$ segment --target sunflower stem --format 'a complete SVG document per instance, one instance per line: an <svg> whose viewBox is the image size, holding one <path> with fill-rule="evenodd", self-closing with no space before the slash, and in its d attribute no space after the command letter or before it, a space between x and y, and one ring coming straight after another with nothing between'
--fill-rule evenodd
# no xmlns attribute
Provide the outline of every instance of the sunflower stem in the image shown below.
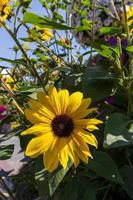
<svg viewBox="0 0 133 200"><path fill-rule="evenodd" d="M0 81L2 84L4 88L9 94L12 99L13 99L13 103L16 107L19 112L23 115L24 115L24 113L20 106L17 102L15 98L15 93L14 95L13 91L10 90L2 79L0 79Z"/></svg>
<svg viewBox="0 0 133 200"><path fill-rule="evenodd" d="M133 79L133 58L131 54L129 54L129 79L127 83L128 95L128 110L127 112L128 116L131 116L133 112L133 99L132 95ZM128 19L127 15L126 6L125 0L122 0L122 3L124 15L124 23L127 36L127 40L129 45L131 45L131 41L130 32L128 24Z"/></svg>

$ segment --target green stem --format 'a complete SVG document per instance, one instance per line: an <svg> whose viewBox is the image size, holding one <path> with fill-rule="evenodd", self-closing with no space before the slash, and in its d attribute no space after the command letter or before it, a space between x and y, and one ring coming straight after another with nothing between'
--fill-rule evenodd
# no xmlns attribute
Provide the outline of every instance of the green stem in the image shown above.
<svg viewBox="0 0 133 200"><path fill-rule="evenodd" d="M133 83L132 85L133 79L132 81L133 73L133 60L132 55L129 55L129 79L127 83L128 97L128 110L127 114L130 116L132 115L133 111L133 104L132 91L132 87ZM130 32L128 24L128 21L126 7L125 0L122 0L122 4L124 13L124 18L125 28L127 35L127 40L129 45L131 45L131 41Z"/></svg>
<svg viewBox="0 0 133 200"><path fill-rule="evenodd" d="M17 102L15 98L15 93L14 95L13 91L10 90L2 79L0 79L0 81L4 87L7 92L8 92L10 96L13 100L13 104L15 105L17 109L20 113L20 114L24 115L24 112L23 111Z"/></svg>
<svg viewBox="0 0 133 200"><path fill-rule="evenodd" d="M116 16L118 20L119 22L120 20L120 18L116 9L115 5L114 0L111 0L111 4Z"/></svg>

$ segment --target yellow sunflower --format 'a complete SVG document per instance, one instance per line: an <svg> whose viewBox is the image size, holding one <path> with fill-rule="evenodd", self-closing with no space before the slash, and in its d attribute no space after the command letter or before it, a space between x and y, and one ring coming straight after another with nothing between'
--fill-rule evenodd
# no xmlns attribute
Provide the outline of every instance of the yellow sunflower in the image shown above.
<svg viewBox="0 0 133 200"><path fill-rule="evenodd" d="M2 12L3 7L7 5L9 1L10 0L1 0L0 3L0 12Z"/></svg>
<svg viewBox="0 0 133 200"><path fill-rule="evenodd" d="M94 118L85 118L89 114L96 110L96 108L87 109L91 102L91 98L83 99L83 94L80 92L76 92L70 95L69 94L68 90L64 89L57 92L56 87L50 87L48 91L48 95L44 95L46 94L40 91L37 95L37 100L30 100L29 104L31 109L26 109L25 114L28 120L34 125L30 128L23 132L22 131L22 135L28 135L32 134L36 136L29 142L26 151L26 155L33 158L43 154L43 158L44 164L47 170L51 172L57 168L59 163L66 169L69 158L71 159L76 167L78 166L81 160L88 164L89 158L92 158L89 148L88 144L97 147L98 144L95 136L90 132L99 129L95 126L103 122L99 120Z"/></svg>
<svg viewBox="0 0 133 200"><path fill-rule="evenodd" d="M9 1L10 0L1 0L0 3L0 21L4 22L7 18L9 15L11 11L11 8L9 4L8 5Z"/></svg>
<svg viewBox="0 0 133 200"><path fill-rule="evenodd" d="M51 33L50 29L46 28L44 29L43 30L43 31L41 35L41 39L47 41L47 42L51 40L54 36L52 32Z"/></svg>
<svg viewBox="0 0 133 200"><path fill-rule="evenodd" d="M71 44L70 40L69 40L66 38L61 38L60 42L61 42L62 45L69 47Z"/></svg>
<svg viewBox="0 0 133 200"><path fill-rule="evenodd" d="M4 75L2 78L2 80L5 84L8 89L12 91L14 91L18 90L18 87L16 83L15 82L16 80L14 76L14 80L11 76L7 75Z"/></svg>

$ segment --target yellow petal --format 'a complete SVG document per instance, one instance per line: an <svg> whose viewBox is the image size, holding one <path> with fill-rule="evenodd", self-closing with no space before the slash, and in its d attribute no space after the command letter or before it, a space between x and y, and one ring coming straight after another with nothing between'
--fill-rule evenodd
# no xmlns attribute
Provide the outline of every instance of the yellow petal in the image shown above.
<svg viewBox="0 0 133 200"><path fill-rule="evenodd" d="M69 103L69 94L68 90L67 90L63 89L65 90L60 90L58 93L59 100L60 102L61 110L61 114L64 114L66 111L67 107Z"/></svg>
<svg viewBox="0 0 133 200"><path fill-rule="evenodd" d="M50 86L48 91L50 99L50 101L56 114L58 115L61 114L61 108L59 99L57 91L55 87L51 86Z"/></svg>
<svg viewBox="0 0 133 200"><path fill-rule="evenodd" d="M87 127L89 119L75 119L73 120L75 125L76 129L82 129Z"/></svg>
<svg viewBox="0 0 133 200"><path fill-rule="evenodd" d="M98 111L97 110L97 108L90 108L92 109L80 110L76 111L73 115L71 115L72 118L77 119L81 119L85 117L91 113L94 112Z"/></svg>
<svg viewBox="0 0 133 200"><path fill-rule="evenodd" d="M66 169L68 161L68 148L66 144L60 152L60 157L59 158L60 162L64 169Z"/></svg>
<svg viewBox="0 0 133 200"><path fill-rule="evenodd" d="M27 148L26 149L26 156L33 157L33 158L36 157L47 150L52 142L54 137L53 134L49 133L44 134L46 135L36 137L31 140L28 144Z"/></svg>
<svg viewBox="0 0 133 200"><path fill-rule="evenodd" d="M52 112L40 103L39 102L39 101L34 100L30 100L29 103L30 108L34 111L42 115L42 116L46 116L44 117L48 118L52 120L55 116L53 113L54 112Z"/></svg>
<svg viewBox="0 0 133 200"><path fill-rule="evenodd" d="M71 137L69 137L68 144L68 154L71 159L73 162L75 167L77 167L79 165L80 161L78 157L75 152L74 145L74 143Z"/></svg>
<svg viewBox="0 0 133 200"><path fill-rule="evenodd" d="M57 153L55 150L56 154L52 155L49 153L50 152L46 152L43 156L43 162L46 169L50 172L52 172L58 167L59 161L57 154ZM51 157L52 156L52 159Z"/></svg>
<svg viewBox="0 0 133 200"><path fill-rule="evenodd" d="M75 149L76 153L81 160L87 164L88 162L88 156L85 155L81 150L77 144L75 142Z"/></svg>
<svg viewBox="0 0 133 200"><path fill-rule="evenodd" d="M91 119L74 119L74 122L76 129L85 129L86 128L91 131L92 130L98 130L98 129L95 125L104 123L100 120L98 120L94 118Z"/></svg>
<svg viewBox="0 0 133 200"><path fill-rule="evenodd" d="M87 125L86 129L90 131L99 130L99 128L94 125Z"/></svg>
<svg viewBox="0 0 133 200"><path fill-rule="evenodd" d="M88 124L94 124L92 125L102 124L104 122L95 118L91 118L93 119L89 119Z"/></svg>
<svg viewBox="0 0 133 200"><path fill-rule="evenodd" d="M54 171L58 166L59 161L58 156L58 145L57 148L55 148L57 143L58 143L58 139L56 137L51 144L49 148L44 155L43 158L44 165L46 169L50 172Z"/></svg>
<svg viewBox="0 0 133 200"><path fill-rule="evenodd" d="M28 135L33 134L37 136L43 135L44 134L50 132L52 133L52 129L51 128L48 124L43 123L41 124L42 123L38 124L40 123L36 124L26 130L21 133L21 135Z"/></svg>
<svg viewBox="0 0 133 200"><path fill-rule="evenodd" d="M49 111L55 114L54 110L51 105L50 102L49 96L45 95L45 93L43 92L39 92L38 94L37 92L37 97L39 102L43 105L49 110L51 110Z"/></svg>
<svg viewBox="0 0 133 200"><path fill-rule="evenodd" d="M80 92L77 92L73 93L70 97L68 107L66 112L69 116L70 115L76 111L78 109L82 102L83 94Z"/></svg>
<svg viewBox="0 0 133 200"><path fill-rule="evenodd" d="M81 131L83 132L77 132L77 133L82 139L83 140L87 143L91 145L96 147L97 149L98 144L97 140L94 135L85 131Z"/></svg>
<svg viewBox="0 0 133 200"><path fill-rule="evenodd" d="M30 122L34 124L35 123L45 123L50 125L51 124L51 120L44 116L43 116L40 114L32 110L28 109L27 108L24 112L26 117Z"/></svg>
<svg viewBox="0 0 133 200"><path fill-rule="evenodd" d="M85 141L84 141L82 137L81 137L76 133L75 132L72 136L74 143L76 143L80 149L83 153L83 154L92 158L92 154L91 156L89 148L88 146Z"/></svg>

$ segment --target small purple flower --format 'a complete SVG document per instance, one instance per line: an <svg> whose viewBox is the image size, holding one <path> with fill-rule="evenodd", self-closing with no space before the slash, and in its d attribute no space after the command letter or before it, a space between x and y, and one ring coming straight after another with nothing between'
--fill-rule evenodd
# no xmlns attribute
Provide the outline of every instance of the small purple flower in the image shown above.
<svg viewBox="0 0 133 200"><path fill-rule="evenodd" d="M117 46L117 36L112 36L110 37L106 35L101 38L104 39L104 41L108 43L108 45L115 47ZM123 49L124 48L127 46L127 40L128 39L125 38L121 39L121 43Z"/></svg>
<svg viewBox="0 0 133 200"><path fill-rule="evenodd" d="M126 38L122 39L121 42L122 48L125 48L126 47L128 43Z"/></svg>
<svg viewBox="0 0 133 200"><path fill-rule="evenodd" d="M129 59L129 55L125 52L123 52L121 56L121 60L123 64L124 65L128 65L129 61L128 63Z"/></svg>
<svg viewBox="0 0 133 200"><path fill-rule="evenodd" d="M117 44L117 37L115 36L113 36L109 38L108 39L107 43L112 46L116 46Z"/></svg>
<svg viewBox="0 0 133 200"><path fill-rule="evenodd" d="M105 101L107 103L111 105L113 105L114 101L112 96L110 96L106 98Z"/></svg>

